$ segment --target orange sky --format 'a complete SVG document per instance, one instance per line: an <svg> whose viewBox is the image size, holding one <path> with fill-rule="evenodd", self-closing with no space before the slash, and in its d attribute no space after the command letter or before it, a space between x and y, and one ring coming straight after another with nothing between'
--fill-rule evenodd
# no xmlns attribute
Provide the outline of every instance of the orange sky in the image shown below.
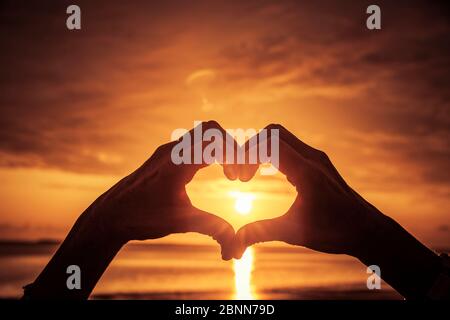
<svg viewBox="0 0 450 320"><path fill-rule="evenodd" d="M370 2L330 1L166 1L158 3L151 1L76 1L82 11L82 31L70 32L65 27L65 8L72 3L6 1L0 5L0 32L2 41L0 83L0 238L23 238L62 237L80 213L101 193L148 158L158 145L168 141L174 128L192 128L194 120L215 119L226 128L262 128L270 123L281 123L307 143L326 152L350 185L386 214L393 217L428 245L450 246L449 197L450 191L449 158L450 131L448 18L439 2L378 2L382 10L382 31L371 32L365 28L365 9ZM282 176L266 182L261 176L247 185L230 184L213 168L207 168L189 187L191 199L201 207L215 211L238 224L243 222L233 211L229 190L249 190L258 196L252 218L279 215L295 194Z"/></svg>

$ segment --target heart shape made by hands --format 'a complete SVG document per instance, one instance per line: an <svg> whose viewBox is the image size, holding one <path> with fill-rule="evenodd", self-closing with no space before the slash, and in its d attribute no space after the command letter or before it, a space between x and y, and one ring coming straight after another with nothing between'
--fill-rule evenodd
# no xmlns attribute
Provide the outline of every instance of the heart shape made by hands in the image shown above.
<svg viewBox="0 0 450 320"><path fill-rule="evenodd" d="M190 183L186 187L187 193L193 205L202 210L213 213L229 222L236 231L241 227L249 223L260 220L273 218L284 215L294 202L297 195L296 188L288 181L284 175L279 172L277 174L269 176L259 174L259 171L249 182L243 182L238 179L233 181L227 179L224 175L220 165L214 164L198 171Z"/></svg>

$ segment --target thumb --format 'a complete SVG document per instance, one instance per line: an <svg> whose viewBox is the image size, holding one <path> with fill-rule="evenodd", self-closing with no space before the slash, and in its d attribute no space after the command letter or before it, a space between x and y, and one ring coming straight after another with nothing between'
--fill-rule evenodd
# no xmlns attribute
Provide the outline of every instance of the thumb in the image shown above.
<svg viewBox="0 0 450 320"><path fill-rule="evenodd" d="M235 239L234 249L233 256L238 259L241 258L246 248L256 243L262 242L275 241L282 241L283 237L283 221L281 216L277 218L269 219L257 221L246 225L240 228L236 234Z"/></svg>
<svg viewBox="0 0 450 320"><path fill-rule="evenodd" d="M235 232L230 223L223 219L215 215L193 207L190 214L186 215L184 223L184 228L183 232L196 232L210 236L220 244L222 257L225 260L230 260L233 255L233 247Z"/></svg>

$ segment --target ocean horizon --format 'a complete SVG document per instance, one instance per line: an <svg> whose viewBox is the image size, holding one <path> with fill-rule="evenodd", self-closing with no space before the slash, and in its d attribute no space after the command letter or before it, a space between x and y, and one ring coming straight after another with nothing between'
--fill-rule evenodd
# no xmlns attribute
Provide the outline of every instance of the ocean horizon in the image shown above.
<svg viewBox="0 0 450 320"><path fill-rule="evenodd" d="M91 299L276 299L338 299L364 300L379 299L403 299L389 285L383 282L380 290L369 290L366 284L368 275L366 267L356 259L345 255L337 255L325 254L298 247L257 245L252 248L250 260L226 261L221 260L219 247L212 245L188 244L154 244L146 242L132 242L124 247L115 258L102 277L91 295ZM59 241L51 240L37 241L0 241L0 299L16 299L21 297L23 286L34 281L59 246Z"/></svg>

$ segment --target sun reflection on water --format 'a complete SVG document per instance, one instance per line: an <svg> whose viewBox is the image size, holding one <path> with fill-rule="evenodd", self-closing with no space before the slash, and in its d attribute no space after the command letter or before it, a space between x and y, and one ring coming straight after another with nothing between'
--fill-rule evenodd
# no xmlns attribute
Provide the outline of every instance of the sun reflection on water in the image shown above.
<svg viewBox="0 0 450 320"><path fill-rule="evenodd" d="M257 299L252 289L252 284L251 279L253 268L253 260L254 254L253 249L249 246L244 253L241 259L238 260L234 259L233 262L233 267L235 275L235 299L242 300L252 300Z"/></svg>

